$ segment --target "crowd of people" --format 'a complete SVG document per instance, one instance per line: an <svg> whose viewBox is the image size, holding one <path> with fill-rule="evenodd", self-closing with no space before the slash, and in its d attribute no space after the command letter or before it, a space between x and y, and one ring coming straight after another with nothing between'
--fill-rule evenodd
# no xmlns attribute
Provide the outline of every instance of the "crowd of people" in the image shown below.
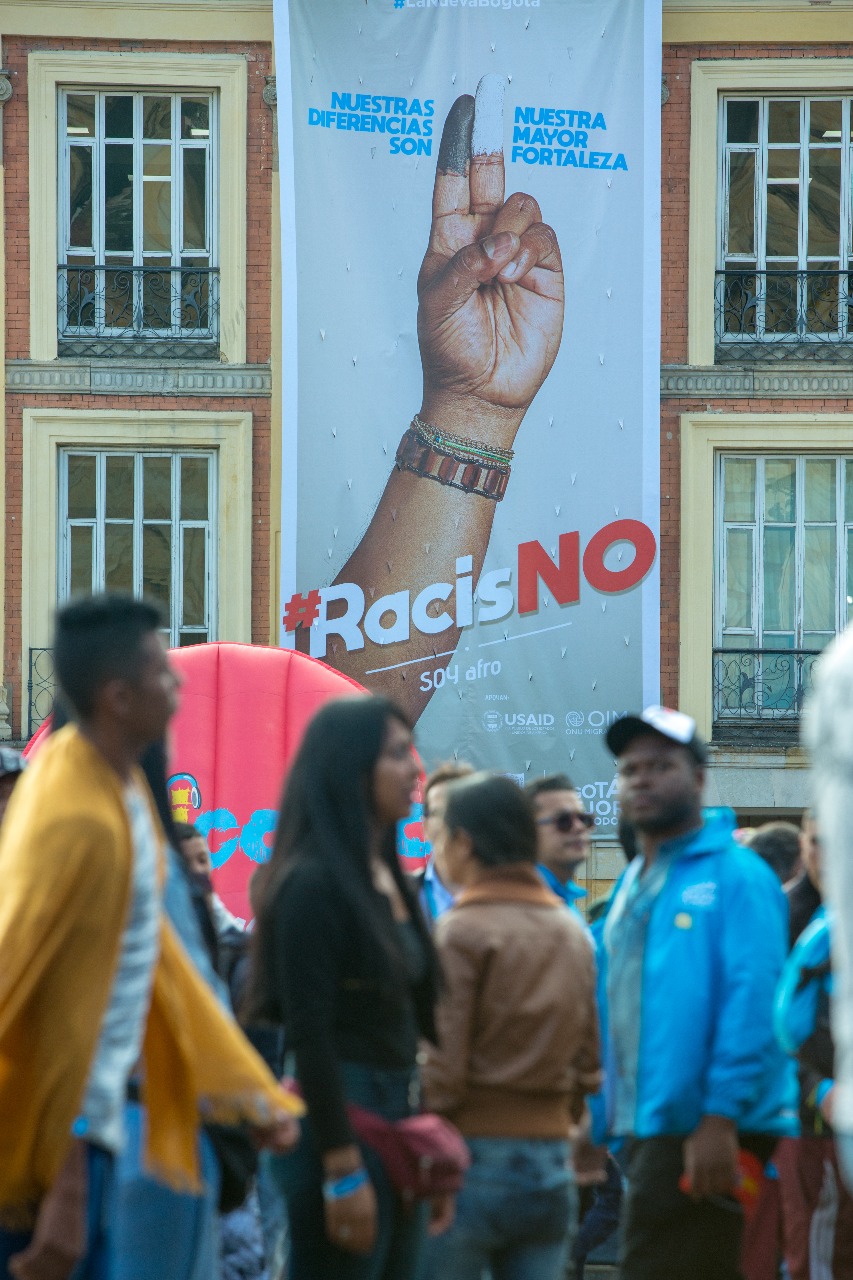
<svg viewBox="0 0 853 1280"><path fill-rule="evenodd" d="M811 721L826 772L802 831L784 822L739 832L730 810L702 808L708 751L689 715L657 706L615 721L605 739L616 766L626 870L605 900L589 905L576 881L595 823L566 774L517 782L458 763L437 768L422 792L430 861L419 875L405 875L397 851L397 825L409 816L420 773L409 722L392 702L365 694L327 703L310 722L285 784L271 856L251 880L252 926L230 914L215 893L205 838L169 810L165 740L178 686L149 603L108 595L72 602L57 613L54 653L60 693L51 734L27 766L15 752L0 749L0 1280L215 1280L224 1275L294 1280L555 1280L583 1275L592 1251L619 1228L620 1280L815 1280L853 1276L853 1206L845 1061L853 1061L853 1022L840 999L853 943L837 905L847 829L836 817L853 798L853 761L836 751L851 651L829 658Z"/></svg>

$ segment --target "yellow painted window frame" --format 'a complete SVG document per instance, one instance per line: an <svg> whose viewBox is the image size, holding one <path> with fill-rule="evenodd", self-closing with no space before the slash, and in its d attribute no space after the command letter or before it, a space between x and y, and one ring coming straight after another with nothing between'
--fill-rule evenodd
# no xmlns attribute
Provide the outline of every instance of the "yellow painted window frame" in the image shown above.
<svg viewBox="0 0 853 1280"><path fill-rule="evenodd" d="M715 279L719 190L718 104L721 94L737 92L771 93L850 92L853 87L853 58L826 58L814 59L741 59L693 62L691 69L691 124L690 159L688 361L690 365L708 367L714 364L714 283Z"/></svg>
<svg viewBox="0 0 853 1280"><path fill-rule="evenodd" d="M242 365L246 359L246 313L247 63L241 55L32 51L28 59L30 240L30 358L41 361L57 358L58 149L57 128L57 94L59 87L157 87L174 91L203 89L218 92L220 100L218 153L219 173L218 208L220 283L220 351L222 360Z"/></svg>
<svg viewBox="0 0 853 1280"><path fill-rule="evenodd" d="M836 454L849 453L853 439L853 414L748 414L689 413L681 415L681 498L679 684L679 707L695 718L703 736L710 739L712 728L712 656L714 631L715 465L718 454L781 452Z"/></svg>
<svg viewBox="0 0 853 1280"><path fill-rule="evenodd" d="M235 412L215 414L199 411L71 410L27 408L23 414L23 486L21 610L22 628L21 706L26 706L29 648L50 647L53 616L58 597L58 483L60 450L69 448L120 449L126 450L205 448L217 453L218 503L216 514L217 578L212 588L217 592L218 640L251 642L252 414Z"/></svg>

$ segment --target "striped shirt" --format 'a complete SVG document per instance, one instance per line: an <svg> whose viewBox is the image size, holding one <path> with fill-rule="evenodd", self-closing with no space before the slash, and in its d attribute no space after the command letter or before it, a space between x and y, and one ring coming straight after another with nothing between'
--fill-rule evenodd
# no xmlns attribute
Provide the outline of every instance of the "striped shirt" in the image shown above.
<svg viewBox="0 0 853 1280"><path fill-rule="evenodd" d="M133 783L125 790L125 801L130 825L133 856L131 902L120 944L118 962L87 1085L80 1116L73 1127L76 1134L113 1152L120 1151L124 1141L124 1111L127 1083L141 1050L159 944L160 891L158 883L157 842L147 799Z"/></svg>

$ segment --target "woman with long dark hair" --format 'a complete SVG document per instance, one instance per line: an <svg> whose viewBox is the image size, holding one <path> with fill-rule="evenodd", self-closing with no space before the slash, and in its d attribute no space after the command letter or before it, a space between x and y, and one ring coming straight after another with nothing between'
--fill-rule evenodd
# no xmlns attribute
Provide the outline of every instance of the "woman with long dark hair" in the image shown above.
<svg viewBox="0 0 853 1280"><path fill-rule="evenodd" d="M431 941L396 856L396 825L409 814L418 773L409 726L401 710L384 698L363 696L328 703L310 723L287 780L272 856L264 871L257 922L250 1016L281 1022L308 1110L300 1145L290 1157L270 1161L271 1170L286 1199L291 1230L289 1280L408 1280L416 1274L427 1225L426 1206L402 1207L373 1151L357 1143L347 1115L347 1103L353 1103L395 1121L418 1110L416 1059L418 1035L434 1039L433 1009L437 983L437 964ZM434 1229L444 1226L453 1207L443 1200L432 1204Z"/></svg>

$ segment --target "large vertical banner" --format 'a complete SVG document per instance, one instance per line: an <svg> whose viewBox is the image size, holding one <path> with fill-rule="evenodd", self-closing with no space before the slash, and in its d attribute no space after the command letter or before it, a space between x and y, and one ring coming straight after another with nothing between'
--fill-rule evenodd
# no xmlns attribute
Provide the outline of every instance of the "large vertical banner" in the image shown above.
<svg viewBox="0 0 853 1280"><path fill-rule="evenodd" d="M661 0L275 0L283 255L283 412L282 643L295 645L403 704L417 724L417 742L427 765L455 757L527 778L567 769L606 832L615 828L611 764L600 737L614 716L658 699L660 41Z"/></svg>

